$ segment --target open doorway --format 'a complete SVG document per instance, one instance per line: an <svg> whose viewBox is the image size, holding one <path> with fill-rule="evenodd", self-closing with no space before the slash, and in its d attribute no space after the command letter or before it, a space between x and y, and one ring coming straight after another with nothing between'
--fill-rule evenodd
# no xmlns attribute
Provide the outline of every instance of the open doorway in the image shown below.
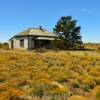
<svg viewBox="0 0 100 100"><path fill-rule="evenodd" d="M15 48L14 47L14 42L15 41L11 40L11 49Z"/></svg>

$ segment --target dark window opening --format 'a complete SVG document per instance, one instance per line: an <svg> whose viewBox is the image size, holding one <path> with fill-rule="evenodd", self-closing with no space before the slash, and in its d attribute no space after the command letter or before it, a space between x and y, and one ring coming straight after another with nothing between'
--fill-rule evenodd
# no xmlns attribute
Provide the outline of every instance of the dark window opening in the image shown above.
<svg viewBox="0 0 100 100"><path fill-rule="evenodd" d="M23 49L24 45L24 39L21 39L20 42L20 47L22 47Z"/></svg>
<svg viewBox="0 0 100 100"><path fill-rule="evenodd" d="M14 47L13 48L14 44L12 39L11 42L11 49L15 48Z"/></svg>

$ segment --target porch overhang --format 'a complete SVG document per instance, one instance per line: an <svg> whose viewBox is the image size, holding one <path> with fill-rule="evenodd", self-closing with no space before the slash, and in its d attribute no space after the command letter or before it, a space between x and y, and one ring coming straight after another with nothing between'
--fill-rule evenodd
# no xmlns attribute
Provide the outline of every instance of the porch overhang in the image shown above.
<svg viewBox="0 0 100 100"><path fill-rule="evenodd" d="M51 37L38 37L35 39L40 40L55 40L55 38Z"/></svg>

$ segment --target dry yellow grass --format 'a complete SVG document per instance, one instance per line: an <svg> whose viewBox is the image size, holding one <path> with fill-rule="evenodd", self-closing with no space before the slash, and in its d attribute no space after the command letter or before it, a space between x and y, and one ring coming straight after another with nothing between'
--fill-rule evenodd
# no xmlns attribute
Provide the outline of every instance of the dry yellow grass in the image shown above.
<svg viewBox="0 0 100 100"><path fill-rule="evenodd" d="M0 50L0 100L12 100L8 98L13 98L13 100L28 100L24 98L30 97L34 97L34 95L38 95L41 96L45 94L46 95L59 95L66 94L79 95L82 97L88 98L89 95L94 97L94 96L98 98L100 97L98 86L100 85L100 53L95 51L61 51L57 52L53 51L49 51L42 53L43 52L25 51L18 51L20 50L12 51L6 51L2 50L1 52ZM68 99L71 100L73 99Z"/></svg>

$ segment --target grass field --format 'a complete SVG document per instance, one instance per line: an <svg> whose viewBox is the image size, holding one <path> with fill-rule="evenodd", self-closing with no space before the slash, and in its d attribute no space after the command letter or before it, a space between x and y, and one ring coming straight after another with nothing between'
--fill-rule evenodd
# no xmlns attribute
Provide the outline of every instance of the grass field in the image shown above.
<svg viewBox="0 0 100 100"><path fill-rule="evenodd" d="M49 100L59 100L54 98L53 97L53 96L57 95L57 96L61 96L65 94L68 96L68 100L100 100L100 52L98 51L57 51L37 52L33 51L5 50L1 50L0 53L0 100L46 100L48 99L45 99L46 94L48 96L52 96L52 97L53 98ZM41 98L35 98L36 96ZM41 97L44 95L44 99ZM61 99L64 100L66 99Z"/></svg>

